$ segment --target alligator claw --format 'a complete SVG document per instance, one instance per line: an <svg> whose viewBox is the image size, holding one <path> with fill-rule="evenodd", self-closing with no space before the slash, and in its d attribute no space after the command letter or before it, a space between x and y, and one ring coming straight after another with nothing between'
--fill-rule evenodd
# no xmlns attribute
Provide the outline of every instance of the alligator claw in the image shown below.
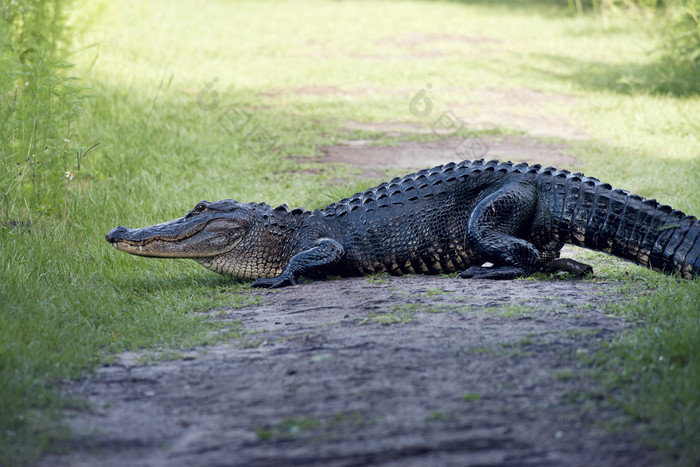
<svg viewBox="0 0 700 467"><path fill-rule="evenodd" d="M558 271L562 271L574 274L579 278L585 276L586 274L593 273L593 269L590 265L573 260L569 258L558 258L548 263L543 269L544 272L553 273Z"/></svg>
<svg viewBox="0 0 700 467"><path fill-rule="evenodd" d="M280 276L273 278L262 278L258 279L251 284L250 288L279 288L287 286L292 286L297 284L296 280L291 276L285 277Z"/></svg>

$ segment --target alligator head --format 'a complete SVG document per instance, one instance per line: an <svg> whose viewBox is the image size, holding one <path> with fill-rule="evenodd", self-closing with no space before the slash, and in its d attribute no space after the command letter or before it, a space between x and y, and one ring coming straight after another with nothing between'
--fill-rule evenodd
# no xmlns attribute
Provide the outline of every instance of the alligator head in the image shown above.
<svg viewBox="0 0 700 467"><path fill-rule="evenodd" d="M138 256L170 258L189 258L218 273L249 279L264 277L273 277L281 272L285 255L284 229L284 222L279 222L280 217L293 217L285 207L274 209L265 204L243 203L233 200L223 200L215 202L201 201L183 217L164 223L136 229L119 226L111 230L105 239L117 249ZM278 222L269 222L273 218Z"/></svg>

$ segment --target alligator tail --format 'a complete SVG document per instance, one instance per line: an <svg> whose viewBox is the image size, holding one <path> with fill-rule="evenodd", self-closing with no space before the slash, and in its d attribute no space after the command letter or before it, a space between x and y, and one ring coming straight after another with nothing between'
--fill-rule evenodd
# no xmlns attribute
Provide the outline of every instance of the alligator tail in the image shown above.
<svg viewBox="0 0 700 467"><path fill-rule="evenodd" d="M659 204L656 200L646 198L612 187L593 178L562 171L553 175L555 200L557 238L561 241L591 249L608 253L646 267L671 274L677 271L685 280L700 276L700 221L668 206Z"/></svg>

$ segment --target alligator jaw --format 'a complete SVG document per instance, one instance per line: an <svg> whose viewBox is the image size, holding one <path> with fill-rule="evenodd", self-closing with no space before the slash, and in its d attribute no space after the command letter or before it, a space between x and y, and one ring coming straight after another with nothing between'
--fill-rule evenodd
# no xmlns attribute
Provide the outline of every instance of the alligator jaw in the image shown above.
<svg viewBox="0 0 700 467"><path fill-rule="evenodd" d="M169 258L200 258L220 255L236 247L244 232L230 221L219 219L213 219L208 222L201 222L193 225L182 218L173 221L139 229L130 229L123 226L119 226L111 230L105 237L107 241L118 250L137 256Z"/></svg>
<svg viewBox="0 0 700 467"><path fill-rule="evenodd" d="M118 250L135 255L150 257L168 257L172 258L181 257L193 257L185 252L177 248L178 243L184 241L189 237L195 235L205 227L203 225L194 231L185 232L185 234L166 236L158 228L164 224L155 226L147 227L140 229L129 229L123 226L119 226L111 230L105 237L107 241Z"/></svg>
<svg viewBox="0 0 700 467"><path fill-rule="evenodd" d="M186 258L192 257L191 255L183 254L172 248L168 248L168 243L175 245L177 241L158 240L154 239L143 243L136 243L124 240L110 241L110 244L118 250L134 255L147 257Z"/></svg>

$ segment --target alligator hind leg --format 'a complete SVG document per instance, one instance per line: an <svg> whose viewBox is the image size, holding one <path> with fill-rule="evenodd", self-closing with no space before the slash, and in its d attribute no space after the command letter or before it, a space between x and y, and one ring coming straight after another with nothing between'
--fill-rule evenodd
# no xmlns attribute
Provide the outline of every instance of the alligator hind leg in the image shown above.
<svg viewBox="0 0 700 467"><path fill-rule="evenodd" d="M460 274L461 278L508 279L530 275L539 269L541 261L539 252L531 243L518 236L529 232L534 215L536 202L536 193L534 184L525 181L507 184L478 203L469 219L467 238L470 245L486 260L493 263L493 267L472 266Z"/></svg>

